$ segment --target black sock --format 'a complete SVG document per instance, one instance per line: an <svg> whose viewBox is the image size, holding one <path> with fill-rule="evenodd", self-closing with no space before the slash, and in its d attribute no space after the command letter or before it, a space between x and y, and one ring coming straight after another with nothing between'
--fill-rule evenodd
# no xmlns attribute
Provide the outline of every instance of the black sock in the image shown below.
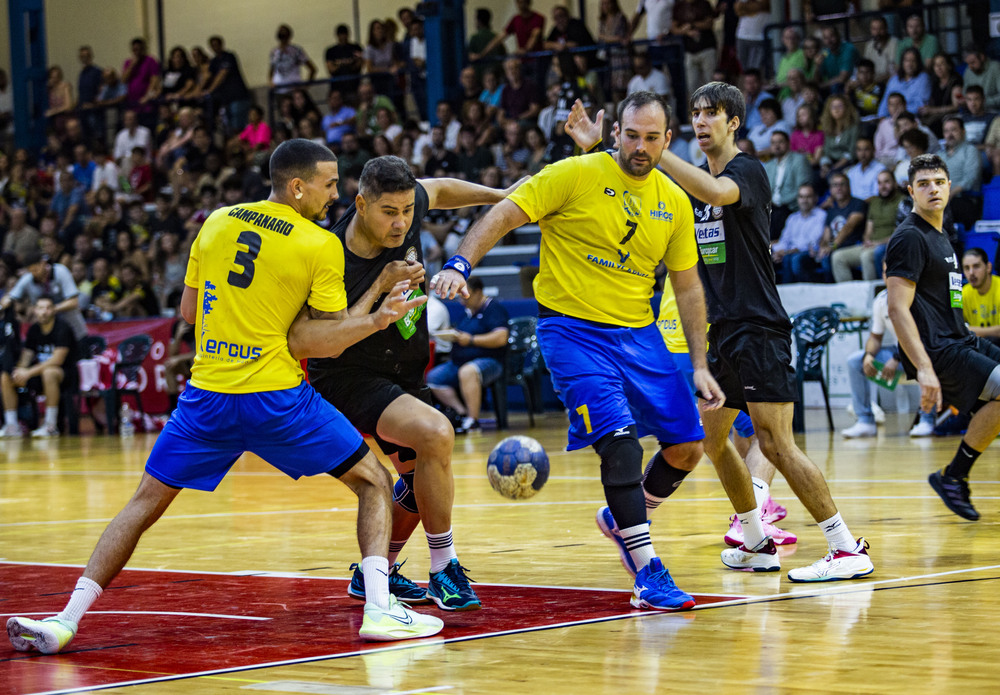
<svg viewBox="0 0 1000 695"><path fill-rule="evenodd" d="M645 500L641 484L637 483L635 485L623 486L605 486L604 489L609 508L619 529L630 528L647 522Z"/></svg>
<svg viewBox="0 0 1000 695"><path fill-rule="evenodd" d="M944 470L944 474L951 477L967 479L973 465L982 452L977 451L967 444L965 440L963 439L954 458L951 462Z"/></svg>
<svg viewBox="0 0 1000 695"><path fill-rule="evenodd" d="M674 467L666 460L661 452L657 452L650 460L646 466L643 487L646 492L657 498L668 498L677 488L689 472Z"/></svg>

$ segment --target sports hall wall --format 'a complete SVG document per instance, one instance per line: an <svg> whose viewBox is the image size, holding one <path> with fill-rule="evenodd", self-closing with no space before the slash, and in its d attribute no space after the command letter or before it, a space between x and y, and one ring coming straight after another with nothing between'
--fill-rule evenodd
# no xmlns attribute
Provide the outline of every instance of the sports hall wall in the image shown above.
<svg viewBox="0 0 1000 695"><path fill-rule="evenodd" d="M334 43L334 27L345 22L352 30L352 39L363 45L367 42L367 26L375 18L396 17L397 10L404 5L414 7L418 2L405 0L359 0L360 36L354 30L354 0L299 0L291 4L272 0L163 0L166 51L178 44L188 49L196 45L208 50L207 38L215 33L224 37L227 48L238 54L248 86L257 87L267 83L268 52L276 43L275 34L279 24L288 23L294 30L293 41L304 47L319 69L319 76L324 76L323 54L326 47ZM151 54L157 52L156 3L152 0L46 0L47 63L61 66L67 79L75 86L79 68L77 48L88 43L94 48L96 65L120 69L129 52L129 41L138 35L148 39ZM466 32L474 31L474 10L483 6L493 11L493 30L501 30L515 11L514 0L466 0ZM10 56L8 0L0 0L0 66L9 70ZM555 0L534 0L533 8L547 17L547 29L551 24L551 8L557 4L567 4L575 16L578 10L577 2L560 3ZM598 0L589 0L585 22L596 35ZM637 2L626 0L621 5L626 14L633 13ZM644 36L644 23L636 34Z"/></svg>

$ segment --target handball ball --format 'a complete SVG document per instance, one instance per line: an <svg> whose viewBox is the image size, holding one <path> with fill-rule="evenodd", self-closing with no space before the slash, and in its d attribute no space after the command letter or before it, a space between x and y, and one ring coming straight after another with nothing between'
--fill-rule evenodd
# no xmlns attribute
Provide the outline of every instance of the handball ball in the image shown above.
<svg viewBox="0 0 1000 695"><path fill-rule="evenodd" d="M493 489L508 499L525 499L533 496L543 487L549 475L549 460L544 448L535 439L524 436L512 436L501 441L490 453L487 464L488 479Z"/></svg>

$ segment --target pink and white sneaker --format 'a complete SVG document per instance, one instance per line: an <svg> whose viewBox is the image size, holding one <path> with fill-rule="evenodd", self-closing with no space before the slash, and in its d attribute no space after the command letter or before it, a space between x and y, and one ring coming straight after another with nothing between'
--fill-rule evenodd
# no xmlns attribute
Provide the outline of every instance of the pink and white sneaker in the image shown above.
<svg viewBox="0 0 1000 695"><path fill-rule="evenodd" d="M764 534L771 537L776 545L789 545L797 542L797 537L794 533L787 531L781 529L768 522L762 513L762 522ZM724 541L728 546L737 547L743 544L744 540L743 530L737 515L731 516L731 524L729 530L724 537Z"/></svg>
<svg viewBox="0 0 1000 695"><path fill-rule="evenodd" d="M787 509L783 506L773 501L772 497L769 495L762 508L762 517L765 523L774 524L783 519L787 516Z"/></svg>

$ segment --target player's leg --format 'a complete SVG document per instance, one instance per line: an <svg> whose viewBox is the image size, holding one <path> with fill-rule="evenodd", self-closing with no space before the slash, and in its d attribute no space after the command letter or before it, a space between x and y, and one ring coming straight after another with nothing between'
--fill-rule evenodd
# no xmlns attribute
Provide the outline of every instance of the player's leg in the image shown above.
<svg viewBox="0 0 1000 695"><path fill-rule="evenodd" d="M797 542L797 535L775 526L778 516L784 518L788 510L772 501L770 494L770 488L776 469L762 453L759 442L748 415L741 410L734 423L731 435L735 447L745 462L750 474L756 504L760 511L764 534L771 537L776 545L789 545ZM743 544L743 528L737 516L733 515L730 519L730 527L723 539L726 544L735 547Z"/></svg>
<svg viewBox="0 0 1000 695"><path fill-rule="evenodd" d="M481 604L458 560L454 545L452 526L452 508L454 500L454 483L451 465L451 455L454 444L454 431L445 416L426 403L409 394L399 397L388 406L378 421L378 433L380 438L414 451L416 458L412 485L415 504L427 538L431 560L428 596L443 610L476 610Z"/></svg>
<svg viewBox="0 0 1000 695"><path fill-rule="evenodd" d="M934 365L941 376L943 395L949 402L985 401L972 417L968 428L952 461L946 467L929 475L929 482L950 510L967 520L978 520L979 514L971 504L968 479L972 468L979 456L1000 432L1000 348L984 340L980 340L978 349L961 355L954 364ZM960 363L962 383L975 392L978 383L984 384L978 393L963 393L954 388L952 374Z"/></svg>
<svg viewBox="0 0 1000 695"><path fill-rule="evenodd" d="M851 579L867 575L874 571L874 567L866 552L864 539L856 540L838 512L821 471L796 445L792 432L793 403L748 403L755 430L760 440L761 451L783 475L798 499L803 503L823 532L830 547L830 554L811 566L790 571L788 577L794 581L826 581L840 579Z"/></svg>
<svg viewBox="0 0 1000 695"><path fill-rule="evenodd" d="M347 418L305 383L293 389L250 394L254 400L242 408L246 429L254 433L252 451L293 478L326 473L345 483L358 496L357 538L362 554L361 568L364 576L366 602L360 636L365 639L382 641L422 637L436 634L444 625L439 619L415 613L404 607L389 591L387 554L391 521L391 477Z"/></svg>
<svg viewBox="0 0 1000 695"><path fill-rule="evenodd" d="M0 437L21 437L20 425L17 416L18 401L16 389L10 374L8 371L3 371L0 375L0 398L2 398L4 413L4 426Z"/></svg>
<svg viewBox="0 0 1000 695"><path fill-rule="evenodd" d="M42 425L31 434L36 437L50 437L59 435L58 426L58 413L60 402L60 389L65 375L61 366L50 366L44 368L41 375L42 390L46 400L46 408Z"/></svg>
<svg viewBox="0 0 1000 695"><path fill-rule="evenodd" d="M464 417L468 415L466 407L459 394L459 384L458 367L452 362L447 362L436 366L427 373L427 383L435 398L444 405L450 407Z"/></svg>
<svg viewBox="0 0 1000 695"><path fill-rule="evenodd" d="M459 391L466 408L466 414L461 427L462 432L479 428L479 417L481 412L482 396L482 390L485 380L479 364L481 360L477 359L462 365L458 370Z"/></svg>

